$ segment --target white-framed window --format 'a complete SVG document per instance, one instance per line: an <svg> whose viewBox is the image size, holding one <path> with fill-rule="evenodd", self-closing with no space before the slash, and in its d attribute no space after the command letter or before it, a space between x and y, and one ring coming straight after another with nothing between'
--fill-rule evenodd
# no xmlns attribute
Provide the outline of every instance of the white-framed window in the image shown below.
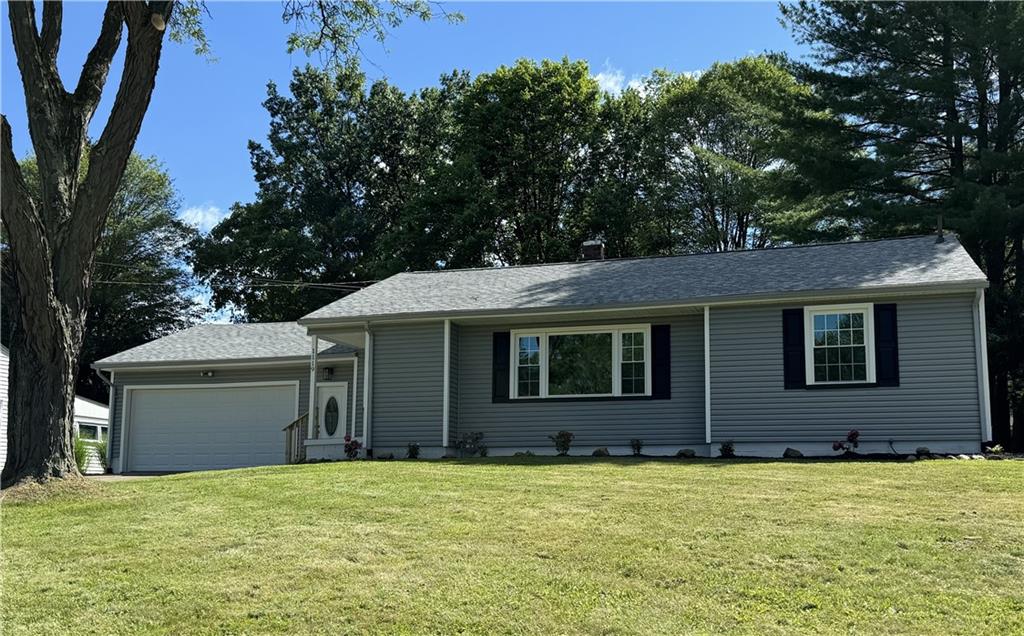
<svg viewBox="0 0 1024 636"><path fill-rule="evenodd" d="M874 346L873 304L868 303L843 305L806 307L804 319L806 371L807 385L814 385L872 383L876 381Z"/></svg>
<svg viewBox="0 0 1024 636"><path fill-rule="evenodd" d="M512 372L510 376L510 395L514 398L553 398L643 396L651 396L651 344L649 324L519 330L511 332L511 348Z"/></svg>

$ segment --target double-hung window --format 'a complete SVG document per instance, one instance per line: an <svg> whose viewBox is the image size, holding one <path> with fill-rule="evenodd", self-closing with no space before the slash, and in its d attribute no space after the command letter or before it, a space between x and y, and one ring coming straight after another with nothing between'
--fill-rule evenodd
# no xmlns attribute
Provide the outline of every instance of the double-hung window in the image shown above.
<svg viewBox="0 0 1024 636"><path fill-rule="evenodd" d="M805 336L806 376L808 385L861 384L875 382L873 306L868 304L805 308Z"/></svg>
<svg viewBox="0 0 1024 636"><path fill-rule="evenodd" d="M514 368L510 378L512 398L616 397L621 396L647 396L651 394L651 381L650 326L645 324L601 327L587 327L513 331L511 341Z"/></svg>

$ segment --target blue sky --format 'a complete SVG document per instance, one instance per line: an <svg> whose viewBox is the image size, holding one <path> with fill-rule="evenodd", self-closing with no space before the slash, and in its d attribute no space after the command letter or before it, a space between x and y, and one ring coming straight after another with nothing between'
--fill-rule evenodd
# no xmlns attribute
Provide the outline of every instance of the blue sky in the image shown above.
<svg viewBox="0 0 1024 636"><path fill-rule="evenodd" d="M446 3L445 7L465 15L463 23L408 23L394 31L383 47L371 41L365 48L364 68L370 79L385 77L408 92L435 83L440 74L457 69L485 72L524 57L586 59L603 85L614 90L658 67L676 71L698 71L715 62L767 51L801 52L779 22L775 3ZM210 2L206 28L217 61L210 62L194 55L190 47L167 42L153 99L135 150L158 157L169 171L182 198L182 214L205 230L224 215L233 202L253 200L255 189L247 153L247 141L266 137L268 118L261 105L268 80L286 86L293 69L307 63L301 54L286 54L285 41L289 28L281 22L281 3ZM66 3L59 66L66 85L73 88L86 53L97 35L102 3ZM5 5L2 11L0 57L0 108L12 124L16 154L20 157L30 152L20 78L11 44ZM100 133L120 75L113 70L101 108L93 122L92 135Z"/></svg>

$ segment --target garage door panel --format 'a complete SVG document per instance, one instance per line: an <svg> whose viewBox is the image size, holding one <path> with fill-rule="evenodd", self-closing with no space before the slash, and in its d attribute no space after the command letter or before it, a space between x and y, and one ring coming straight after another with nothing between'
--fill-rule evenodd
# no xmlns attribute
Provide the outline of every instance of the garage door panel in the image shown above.
<svg viewBox="0 0 1024 636"><path fill-rule="evenodd" d="M131 396L131 413L128 432L130 471L195 470L263 465L282 463L284 458L284 427L295 418L297 388L293 385L268 386L150 389L133 389Z"/></svg>

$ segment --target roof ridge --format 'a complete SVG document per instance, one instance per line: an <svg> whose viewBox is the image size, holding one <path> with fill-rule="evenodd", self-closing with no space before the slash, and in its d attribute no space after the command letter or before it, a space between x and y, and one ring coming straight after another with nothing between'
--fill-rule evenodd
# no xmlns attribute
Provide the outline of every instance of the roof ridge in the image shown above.
<svg viewBox="0 0 1024 636"><path fill-rule="evenodd" d="M519 269L545 267L560 265L592 265L617 262L681 258L699 256L711 256L733 254L758 253L776 251L848 245L854 245L936 237L933 233L881 238L791 245L775 246L760 248L678 254L624 257L600 259L512 265L431 270L417 270L399 273L396 275L415 274L439 274L472 271L501 271L509 269ZM951 231L948 235L959 242L957 236Z"/></svg>

